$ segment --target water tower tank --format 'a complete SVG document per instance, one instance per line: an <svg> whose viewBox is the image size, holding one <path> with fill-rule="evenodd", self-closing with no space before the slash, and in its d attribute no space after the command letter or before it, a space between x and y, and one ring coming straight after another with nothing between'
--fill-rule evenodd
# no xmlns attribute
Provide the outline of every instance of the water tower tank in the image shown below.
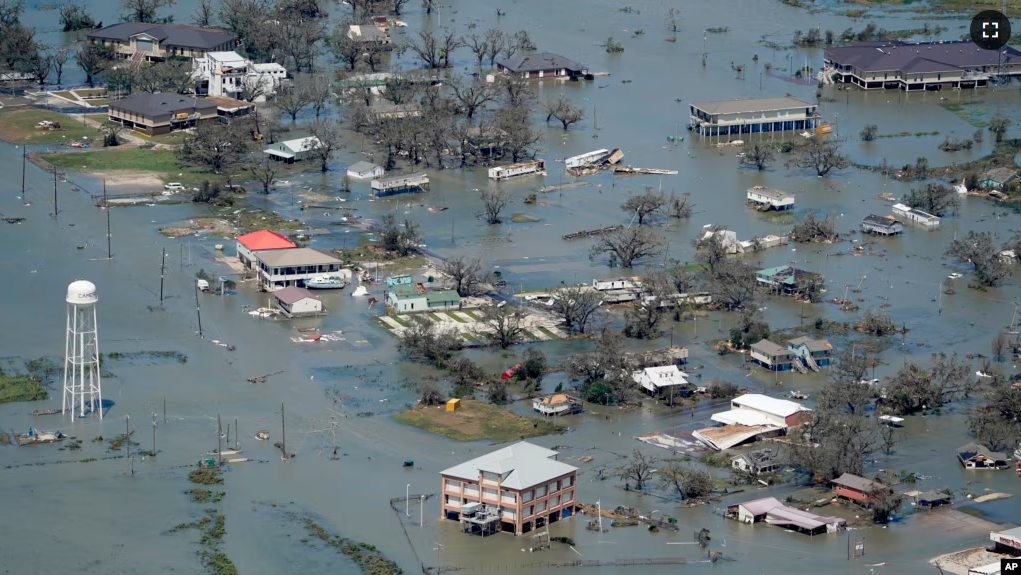
<svg viewBox="0 0 1021 575"><path fill-rule="evenodd" d="M91 282L84 280L78 280L73 282L68 286L66 299L67 303L77 305L87 305L94 304L99 301L96 292L96 286Z"/></svg>

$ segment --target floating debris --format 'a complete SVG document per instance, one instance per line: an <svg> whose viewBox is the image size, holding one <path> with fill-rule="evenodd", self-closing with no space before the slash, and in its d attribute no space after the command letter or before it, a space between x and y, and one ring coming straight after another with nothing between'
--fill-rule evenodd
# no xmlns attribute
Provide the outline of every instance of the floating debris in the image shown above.
<svg viewBox="0 0 1021 575"><path fill-rule="evenodd" d="M583 230L562 236L562 239L566 241L597 236L618 231L618 230L623 229L623 225L614 225L612 226L590 230Z"/></svg>

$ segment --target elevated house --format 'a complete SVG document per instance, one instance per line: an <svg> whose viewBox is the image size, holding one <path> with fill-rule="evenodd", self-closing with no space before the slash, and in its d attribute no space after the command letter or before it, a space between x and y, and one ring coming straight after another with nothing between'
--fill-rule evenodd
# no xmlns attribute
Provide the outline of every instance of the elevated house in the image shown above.
<svg viewBox="0 0 1021 575"><path fill-rule="evenodd" d="M452 310L461 309L461 297L455 290L439 290L429 291L421 284L398 284L388 287L385 303L398 313Z"/></svg>
<svg viewBox="0 0 1021 575"><path fill-rule="evenodd" d="M555 416L581 413L583 409L582 401L576 397L562 393L557 393L533 399L533 410L545 416Z"/></svg>
<svg viewBox="0 0 1021 575"><path fill-rule="evenodd" d="M366 161L360 161L348 166L346 173L348 177L359 179L375 179L383 177L385 171L383 167Z"/></svg>
<svg viewBox="0 0 1021 575"><path fill-rule="evenodd" d="M388 177L383 177L372 180L371 184L372 194L375 197L382 197L405 193L414 193L428 191L429 187L429 179L427 173L415 173L404 175L396 175Z"/></svg>
<svg viewBox="0 0 1021 575"><path fill-rule="evenodd" d="M90 42L108 47L117 59L131 59L131 66L135 67L144 61L160 61L170 58L182 58L189 59L202 57L211 52L229 51L234 49L237 44L236 39L230 34L222 30L181 24L156 24L137 22L120 22L92 31L87 36Z"/></svg>
<svg viewBox="0 0 1021 575"><path fill-rule="evenodd" d="M290 163L307 160L314 157L316 151L321 144L318 138L313 136L303 138L295 139L274 143L264 149L264 153L272 159Z"/></svg>
<svg viewBox="0 0 1021 575"><path fill-rule="evenodd" d="M821 274L804 270L786 265L756 271L756 277L759 285L768 287L772 293L786 295L801 295L821 285L823 281Z"/></svg>
<svg viewBox="0 0 1021 575"><path fill-rule="evenodd" d="M781 457L777 448L773 447L751 451L734 457L731 461L731 468L743 471L755 476L776 472L783 468L786 464L785 459Z"/></svg>
<svg viewBox="0 0 1021 575"><path fill-rule="evenodd" d="M254 251L255 259L260 278L260 285L265 289L272 290L276 288L292 286L301 286L308 280L318 276L340 272L343 264L339 259L314 249L308 248L291 248L289 249L274 249Z"/></svg>
<svg viewBox="0 0 1021 575"><path fill-rule="evenodd" d="M903 41L884 41L860 42L845 46L828 47L824 51L824 65L834 81L853 84L863 89L901 89L907 91L934 91L948 89L969 89L987 86L994 76L1016 77L1021 75L1021 52L1009 45L997 50L985 50L969 40L922 43Z"/></svg>
<svg viewBox="0 0 1021 575"><path fill-rule="evenodd" d="M972 442L957 449L957 454L960 462L967 469L1005 469L1008 465L1008 457L1006 453L992 451L980 444Z"/></svg>
<svg viewBox="0 0 1021 575"><path fill-rule="evenodd" d="M277 308L281 310L288 318L318 315L323 313L323 304L321 300L310 291L304 288L295 286L289 286L276 291L273 294Z"/></svg>
<svg viewBox="0 0 1021 575"><path fill-rule="evenodd" d="M861 229L863 233L875 234L887 236L899 234L903 232L903 225L897 220L891 216L880 216L872 214L865 217L861 224Z"/></svg>
<svg viewBox="0 0 1021 575"><path fill-rule="evenodd" d="M939 226L940 222L940 218L917 209L911 207L904 204L899 203L892 206L892 212L906 221L911 221L930 229Z"/></svg>
<svg viewBox="0 0 1021 575"><path fill-rule="evenodd" d="M537 159L504 166L500 166L489 168L488 175L490 179L500 180L532 174L545 175L546 171L545 160Z"/></svg>
<svg viewBox="0 0 1021 575"><path fill-rule="evenodd" d="M222 123L229 124L233 119L247 115L255 110L255 104L248 102L224 96L206 96L204 100L215 105L217 109L217 114Z"/></svg>
<svg viewBox="0 0 1021 575"><path fill-rule="evenodd" d="M560 55L548 52L532 52L530 53L520 53L513 57L497 62L497 69L502 72L510 73L524 79L559 77L571 77L588 74L588 69L583 65Z"/></svg>
<svg viewBox="0 0 1021 575"><path fill-rule="evenodd" d="M746 394L732 400L730 410L713 414L710 419L721 425L692 432L693 437L705 445L715 450L721 451L760 437L782 435L786 433L788 429L801 425L811 418L811 410L793 401L773 398L759 394Z"/></svg>
<svg viewBox="0 0 1021 575"><path fill-rule="evenodd" d="M422 117L422 109L419 105L412 103L395 104L388 101L376 101L366 112L372 119L379 120L400 120L410 118Z"/></svg>
<svg viewBox="0 0 1021 575"><path fill-rule="evenodd" d="M890 489L881 483L848 473L845 473L831 482L836 496L845 498L866 506L870 504L870 499L875 494L883 490Z"/></svg>
<svg viewBox="0 0 1021 575"><path fill-rule="evenodd" d="M463 531L482 534L505 531L520 535L573 515L577 504L576 493L577 468L557 460L557 452L526 442L519 442L447 469L441 472L441 515L443 519L460 521Z"/></svg>
<svg viewBox="0 0 1021 575"><path fill-rule="evenodd" d="M236 251L238 259L245 267L250 269L256 267L257 263L256 252L264 250L275 250L297 248L296 244L283 235L269 230L260 230L239 236L236 240Z"/></svg>
<svg viewBox="0 0 1021 575"><path fill-rule="evenodd" d="M788 506L772 496L726 506L724 516L745 523L763 522L810 535L836 532L846 527L846 520L838 517L822 516Z"/></svg>
<svg viewBox="0 0 1021 575"><path fill-rule="evenodd" d="M793 194L772 188L761 186L755 186L747 190L747 200L750 205L761 211L777 210L778 211L793 209L795 204L795 197Z"/></svg>
<svg viewBox="0 0 1021 575"><path fill-rule="evenodd" d="M788 341L787 347L791 354L799 358L808 367L816 371L818 366L826 366L831 362L833 353L833 346L827 339L814 339L807 337L800 337Z"/></svg>
<svg viewBox="0 0 1021 575"><path fill-rule="evenodd" d="M1020 173L1016 169L1000 167L988 170L979 176L978 184L980 188L990 190L1002 190L1011 182L1015 181Z"/></svg>
<svg viewBox="0 0 1021 575"><path fill-rule="evenodd" d="M193 72L195 77L197 94L220 97L221 96L241 100L247 100L246 96L254 95L251 101L264 102L268 96L274 95L281 84L287 81L287 71L282 65L275 63L257 64L232 51L210 52L193 60Z"/></svg>
<svg viewBox="0 0 1021 575"><path fill-rule="evenodd" d="M652 395L658 395L667 390L676 391L680 393L687 390L689 382L685 373L680 371L675 364L655 367L648 367L632 373L632 378L643 390Z"/></svg>
<svg viewBox="0 0 1021 575"><path fill-rule="evenodd" d="M775 371L783 371L792 369L792 364L794 360L794 353L789 349L781 346L767 339L764 339L751 345L749 353L752 360L766 368Z"/></svg>
<svg viewBox="0 0 1021 575"><path fill-rule="evenodd" d="M124 98L111 101L108 110L108 119L127 128L153 136L193 127L201 122L217 120L219 114L217 104L194 96L169 93L154 93L137 92Z"/></svg>
<svg viewBox="0 0 1021 575"><path fill-rule="evenodd" d="M689 105L689 129L704 137L726 137L760 133L813 130L822 124L816 104L790 96L783 97L743 99L701 102Z"/></svg>

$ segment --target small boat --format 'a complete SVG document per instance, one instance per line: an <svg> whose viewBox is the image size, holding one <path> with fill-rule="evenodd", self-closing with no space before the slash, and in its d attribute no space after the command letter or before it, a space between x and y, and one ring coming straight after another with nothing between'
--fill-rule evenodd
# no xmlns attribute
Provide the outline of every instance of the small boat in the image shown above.
<svg viewBox="0 0 1021 575"><path fill-rule="evenodd" d="M214 246L215 250L220 251L222 251L224 247L224 245L222 244L215 244Z"/></svg>
<svg viewBox="0 0 1021 575"><path fill-rule="evenodd" d="M808 399L809 395L798 391L791 391L789 395L791 399L795 399L800 400Z"/></svg>
<svg viewBox="0 0 1021 575"><path fill-rule="evenodd" d="M259 430L261 431L257 431L256 435L255 435L257 440L267 440L271 437L269 431L263 430Z"/></svg>
<svg viewBox="0 0 1021 575"><path fill-rule="evenodd" d="M885 424L894 427L901 427L904 421L904 418L894 416L890 415L883 415L879 417L880 421Z"/></svg>
<svg viewBox="0 0 1021 575"><path fill-rule="evenodd" d="M328 276L318 276L305 281L305 287L308 289L342 289L348 285L341 276Z"/></svg>
<svg viewBox="0 0 1021 575"><path fill-rule="evenodd" d="M243 449L238 448L236 449L225 449L220 452L215 449L205 455L211 456L215 456L219 455L224 456L229 456L238 455L242 453Z"/></svg>

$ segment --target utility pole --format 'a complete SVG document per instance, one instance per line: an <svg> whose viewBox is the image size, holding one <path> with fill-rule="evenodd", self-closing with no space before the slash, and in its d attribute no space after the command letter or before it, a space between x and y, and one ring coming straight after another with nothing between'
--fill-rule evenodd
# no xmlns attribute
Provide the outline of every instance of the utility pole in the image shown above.
<svg viewBox="0 0 1021 575"><path fill-rule="evenodd" d="M124 438L125 452L125 457L130 459L130 416L126 414L125 424L126 422L126 430Z"/></svg>
<svg viewBox="0 0 1021 575"><path fill-rule="evenodd" d="M166 398L164 395L163 400L163 417L165 425L167 423L166 408Z"/></svg>
<svg viewBox="0 0 1021 575"><path fill-rule="evenodd" d="M111 235L110 222L110 207L108 203L108 198L106 185L106 181L104 178L103 185L104 201L104 205L106 210L107 220L107 233L108 255L108 259L112 259Z"/></svg>
<svg viewBox="0 0 1021 575"><path fill-rule="evenodd" d="M154 411L152 414L152 455L154 459L156 456L156 426L157 428L156 414Z"/></svg>
<svg viewBox="0 0 1021 575"><path fill-rule="evenodd" d="M164 297L164 279L166 251L165 246L162 250L161 259L160 270L161 274L160 281L160 301L162 304ZM197 281L196 286L197 288Z"/></svg>
<svg viewBox="0 0 1021 575"><path fill-rule="evenodd" d="M286 447L285 415L284 409L284 405L282 402L281 407L281 416L282 434L281 447L286 461L289 457Z"/></svg>
<svg viewBox="0 0 1021 575"><path fill-rule="evenodd" d="M222 436L223 438L222 428L220 416L219 413L217 417L218 429L217 435L218 437L218 446L217 451L218 461L218 465L222 467Z"/></svg>
<svg viewBox="0 0 1021 575"><path fill-rule="evenodd" d="M238 420L239 419L235 418L235 451L239 451L239 435Z"/></svg>
<svg viewBox="0 0 1021 575"><path fill-rule="evenodd" d="M196 280L195 285L195 298L197 315L198 323L198 334L201 339L202 335L201 311L199 305L198 290L198 285Z"/></svg>
<svg viewBox="0 0 1021 575"><path fill-rule="evenodd" d="M58 204L57 185L57 181L58 177L57 173L57 169L58 168L54 167L54 210L53 215L56 219L58 212Z"/></svg>
<svg viewBox="0 0 1021 575"><path fill-rule="evenodd" d="M23 154L23 163L21 187L21 195L23 203L27 204L26 191L25 183L26 173L27 151L27 146L22 144Z"/></svg>

